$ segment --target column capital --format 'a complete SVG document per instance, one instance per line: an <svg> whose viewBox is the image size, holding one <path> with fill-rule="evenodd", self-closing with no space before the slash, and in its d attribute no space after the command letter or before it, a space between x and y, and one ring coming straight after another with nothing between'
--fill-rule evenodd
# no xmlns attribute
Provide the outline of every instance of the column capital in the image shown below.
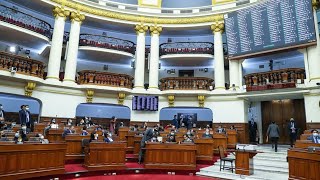
<svg viewBox="0 0 320 180"><path fill-rule="evenodd" d="M168 95L168 101L169 107L174 107L174 103L175 97L174 95Z"/></svg>
<svg viewBox="0 0 320 180"><path fill-rule="evenodd" d="M148 29L148 26L147 26L142 23L135 25L135 30L137 34L141 33L145 34Z"/></svg>
<svg viewBox="0 0 320 180"><path fill-rule="evenodd" d="M224 17L221 13L221 15L217 15L213 17L213 24L211 25L211 29L213 33L217 32L221 32L221 34L224 30Z"/></svg>
<svg viewBox="0 0 320 180"><path fill-rule="evenodd" d="M155 24L155 25L150 26L150 29L149 27L151 35L160 35L160 34L162 31L162 26L159 26Z"/></svg>
<svg viewBox="0 0 320 180"><path fill-rule="evenodd" d="M199 107L204 107L205 100L205 96L203 95L198 95Z"/></svg>
<svg viewBox="0 0 320 180"><path fill-rule="evenodd" d="M25 87L25 96L27 96L31 97L34 89L35 89L36 85L36 83L34 82L28 82Z"/></svg>
<svg viewBox="0 0 320 180"><path fill-rule="evenodd" d="M320 7L320 3L319 0L312 0L312 6L314 10L316 10Z"/></svg>
<svg viewBox="0 0 320 180"><path fill-rule="evenodd" d="M70 18L71 22L76 22L74 21L82 23L85 19L85 15L80 13L81 12L74 12L74 11L70 13Z"/></svg>
<svg viewBox="0 0 320 180"><path fill-rule="evenodd" d="M86 93L86 102L88 103L92 103L94 94L94 91L92 90L87 90Z"/></svg>
<svg viewBox="0 0 320 180"><path fill-rule="evenodd" d="M53 13L54 17L64 17L62 18L66 19L66 17L70 15L70 11L64 9L64 7L55 6L53 9Z"/></svg>

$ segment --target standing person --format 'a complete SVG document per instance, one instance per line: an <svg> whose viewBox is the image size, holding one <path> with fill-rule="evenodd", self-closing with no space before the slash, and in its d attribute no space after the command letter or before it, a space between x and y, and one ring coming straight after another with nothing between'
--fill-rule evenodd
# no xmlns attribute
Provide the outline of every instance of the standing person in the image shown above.
<svg viewBox="0 0 320 180"><path fill-rule="evenodd" d="M192 129L193 125L193 117L194 116L190 115L187 120L187 128L188 130Z"/></svg>
<svg viewBox="0 0 320 180"><path fill-rule="evenodd" d="M254 143L255 145L256 141L257 127L257 123L255 122L253 118L252 118L250 122L249 123L249 133L250 143Z"/></svg>
<svg viewBox="0 0 320 180"><path fill-rule="evenodd" d="M2 104L0 104L0 121L4 121L5 119L5 112L4 112Z"/></svg>
<svg viewBox="0 0 320 180"><path fill-rule="evenodd" d="M150 128L146 130L141 140L140 146L139 159L138 157L139 162L137 163L141 164L143 161L145 150L142 149L145 148L146 144L146 142L150 141L154 136L154 131L157 131L156 128Z"/></svg>
<svg viewBox="0 0 320 180"><path fill-rule="evenodd" d="M267 130L267 141L269 138L272 144L272 148L275 147L275 152L277 152L277 146L280 135L279 127L278 126L275 122L276 121L272 121L272 122L269 126Z"/></svg>
<svg viewBox="0 0 320 180"><path fill-rule="evenodd" d="M184 127L185 125L185 120L184 115L181 114L179 118L179 122L177 123L179 123L179 127Z"/></svg>
<svg viewBox="0 0 320 180"><path fill-rule="evenodd" d="M179 128L179 123L178 122L177 115L174 115L174 117L172 121L172 124L177 128Z"/></svg>
<svg viewBox="0 0 320 180"><path fill-rule="evenodd" d="M113 115L110 121L109 128L109 132L113 135L115 131L116 126L116 122L117 118L114 116Z"/></svg>
<svg viewBox="0 0 320 180"><path fill-rule="evenodd" d="M297 132L298 134L297 129L298 131L297 125L294 119L295 118L291 118L289 123L288 124L288 129L290 140L290 144L292 148L295 142L297 137Z"/></svg>
<svg viewBox="0 0 320 180"><path fill-rule="evenodd" d="M21 107L23 108L19 111L19 114L20 124L24 124L28 127L26 128L31 128L31 123L32 125L31 118L31 114L29 110L26 105L22 105Z"/></svg>

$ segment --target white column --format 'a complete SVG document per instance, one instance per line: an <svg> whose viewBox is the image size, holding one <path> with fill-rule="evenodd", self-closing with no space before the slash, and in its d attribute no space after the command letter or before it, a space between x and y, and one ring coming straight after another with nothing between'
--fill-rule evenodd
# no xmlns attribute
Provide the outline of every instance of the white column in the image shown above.
<svg viewBox="0 0 320 180"><path fill-rule="evenodd" d="M56 7L53 9L53 13L55 17L55 21L54 26L50 52L48 64L48 69L47 80L59 81L60 64L61 60L63 42L64 30L66 17L69 16L70 12L61 7Z"/></svg>
<svg viewBox="0 0 320 180"><path fill-rule="evenodd" d="M82 22L85 18L85 16L84 15L79 13L80 12L71 12L70 18L71 20L71 26L69 38L69 44L67 52L67 58L65 68L64 82L68 82L75 83L75 80L77 63L78 49L79 43L80 27Z"/></svg>
<svg viewBox="0 0 320 180"><path fill-rule="evenodd" d="M159 85L159 38L160 34L162 31L162 27L156 25L150 27L151 39L150 59L149 70L149 90L153 89L154 90L159 90L158 83Z"/></svg>
<svg viewBox="0 0 320 180"><path fill-rule="evenodd" d="M239 66L239 61L237 60L229 60L229 70L230 86L230 90L233 90L233 84L236 86L234 87L237 91L240 87L240 84L239 79L240 81L239 75L240 77Z"/></svg>
<svg viewBox="0 0 320 180"><path fill-rule="evenodd" d="M238 67L239 73L239 89L243 90L242 85L243 87L243 69L242 64L244 60L240 60L238 61L239 65Z"/></svg>
<svg viewBox="0 0 320 180"><path fill-rule="evenodd" d="M135 30L137 34L137 42L136 51L135 68L134 87L134 89L143 89L144 87L144 81L145 63L145 34L148 29L148 27L142 24L139 24L135 26Z"/></svg>
<svg viewBox="0 0 320 180"><path fill-rule="evenodd" d="M223 48L222 33L224 29L223 15L219 15L217 16L215 16L215 20L213 25L212 23L211 30L213 31L214 35L214 76L215 86L215 90L224 90L225 88L225 84L224 65L224 57Z"/></svg>
<svg viewBox="0 0 320 180"><path fill-rule="evenodd" d="M317 41L317 45L310 47L307 48L307 57L309 73L309 77L310 83L315 85L315 83L320 82L320 42L319 33L318 20L316 10L317 7L315 5L313 11L314 17L315 29Z"/></svg>

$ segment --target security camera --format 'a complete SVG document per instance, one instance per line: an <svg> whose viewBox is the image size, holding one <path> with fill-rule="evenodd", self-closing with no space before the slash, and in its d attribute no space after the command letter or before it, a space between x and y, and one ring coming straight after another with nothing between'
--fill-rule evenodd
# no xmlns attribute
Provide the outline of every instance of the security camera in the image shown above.
<svg viewBox="0 0 320 180"><path fill-rule="evenodd" d="M15 67L11 67L9 70L13 76L17 71L17 68Z"/></svg>
<svg viewBox="0 0 320 180"><path fill-rule="evenodd" d="M320 86L320 85L319 81L318 83L315 84L319 86Z"/></svg>

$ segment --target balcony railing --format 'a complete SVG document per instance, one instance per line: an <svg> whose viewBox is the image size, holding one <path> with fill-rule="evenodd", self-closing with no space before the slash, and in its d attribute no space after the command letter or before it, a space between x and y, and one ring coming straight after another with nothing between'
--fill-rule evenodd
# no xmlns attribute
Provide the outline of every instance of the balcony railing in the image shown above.
<svg viewBox="0 0 320 180"><path fill-rule="evenodd" d="M0 21L2 21L21 27L32 31L43 35L51 39L52 35L52 28L50 24L42 20L32 16L24 13L12 8L7 7L3 5L0 5Z"/></svg>
<svg viewBox="0 0 320 180"><path fill-rule="evenodd" d="M122 40L122 39L105 36L101 35L81 34L80 37L79 45L82 46L86 46L97 47L101 48L112 49L127 52L133 54L135 54L135 43L132 42L127 40Z"/></svg>
<svg viewBox="0 0 320 180"><path fill-rule="evenodd" d="M12 71L16 71L16 73L43 78L44 70L45 66L43 62L38 61L34 60L28 58L15 55L4 52L0 52L0 68L1 70Z"/></svg>
<svg viewBox="0 0 320 180"><path fill-rule="evenodd" d="M175 54L214 54L214 44L210 42L175 42L171 43L164 43L160 45L160 52L159 50L160 55Z"/></svg>
<svg viewBox="0 0 320 180"><path fill-rule="evenodd" d="M305 70L304 69L296 68L290 68L286 69L283 69L266 72L249 74L245 76L244 77L247 91L257 91L275 89L290 88L294 88L296 87L296 83L304 83L305 74Z"/></svg>
<svg viewBox="0 0 320 180"><path fill-rule="evenodd" d="M120 74L105 72L101 72L90 70L85 70L78 72L79 75L78 80L78 84L87 84L104 86L121 87L132 89L132 83L133 77L130 76L125 74Z"/></svg>
<svg viewBox="0 0 320 180"><path fill-rule="evenodd" d="M166 77L168 78L163 78L160 80L161 84L160 86L161 90L210 90L210 85L211 87L214 80L209 78L203 77Z"/></svg>

